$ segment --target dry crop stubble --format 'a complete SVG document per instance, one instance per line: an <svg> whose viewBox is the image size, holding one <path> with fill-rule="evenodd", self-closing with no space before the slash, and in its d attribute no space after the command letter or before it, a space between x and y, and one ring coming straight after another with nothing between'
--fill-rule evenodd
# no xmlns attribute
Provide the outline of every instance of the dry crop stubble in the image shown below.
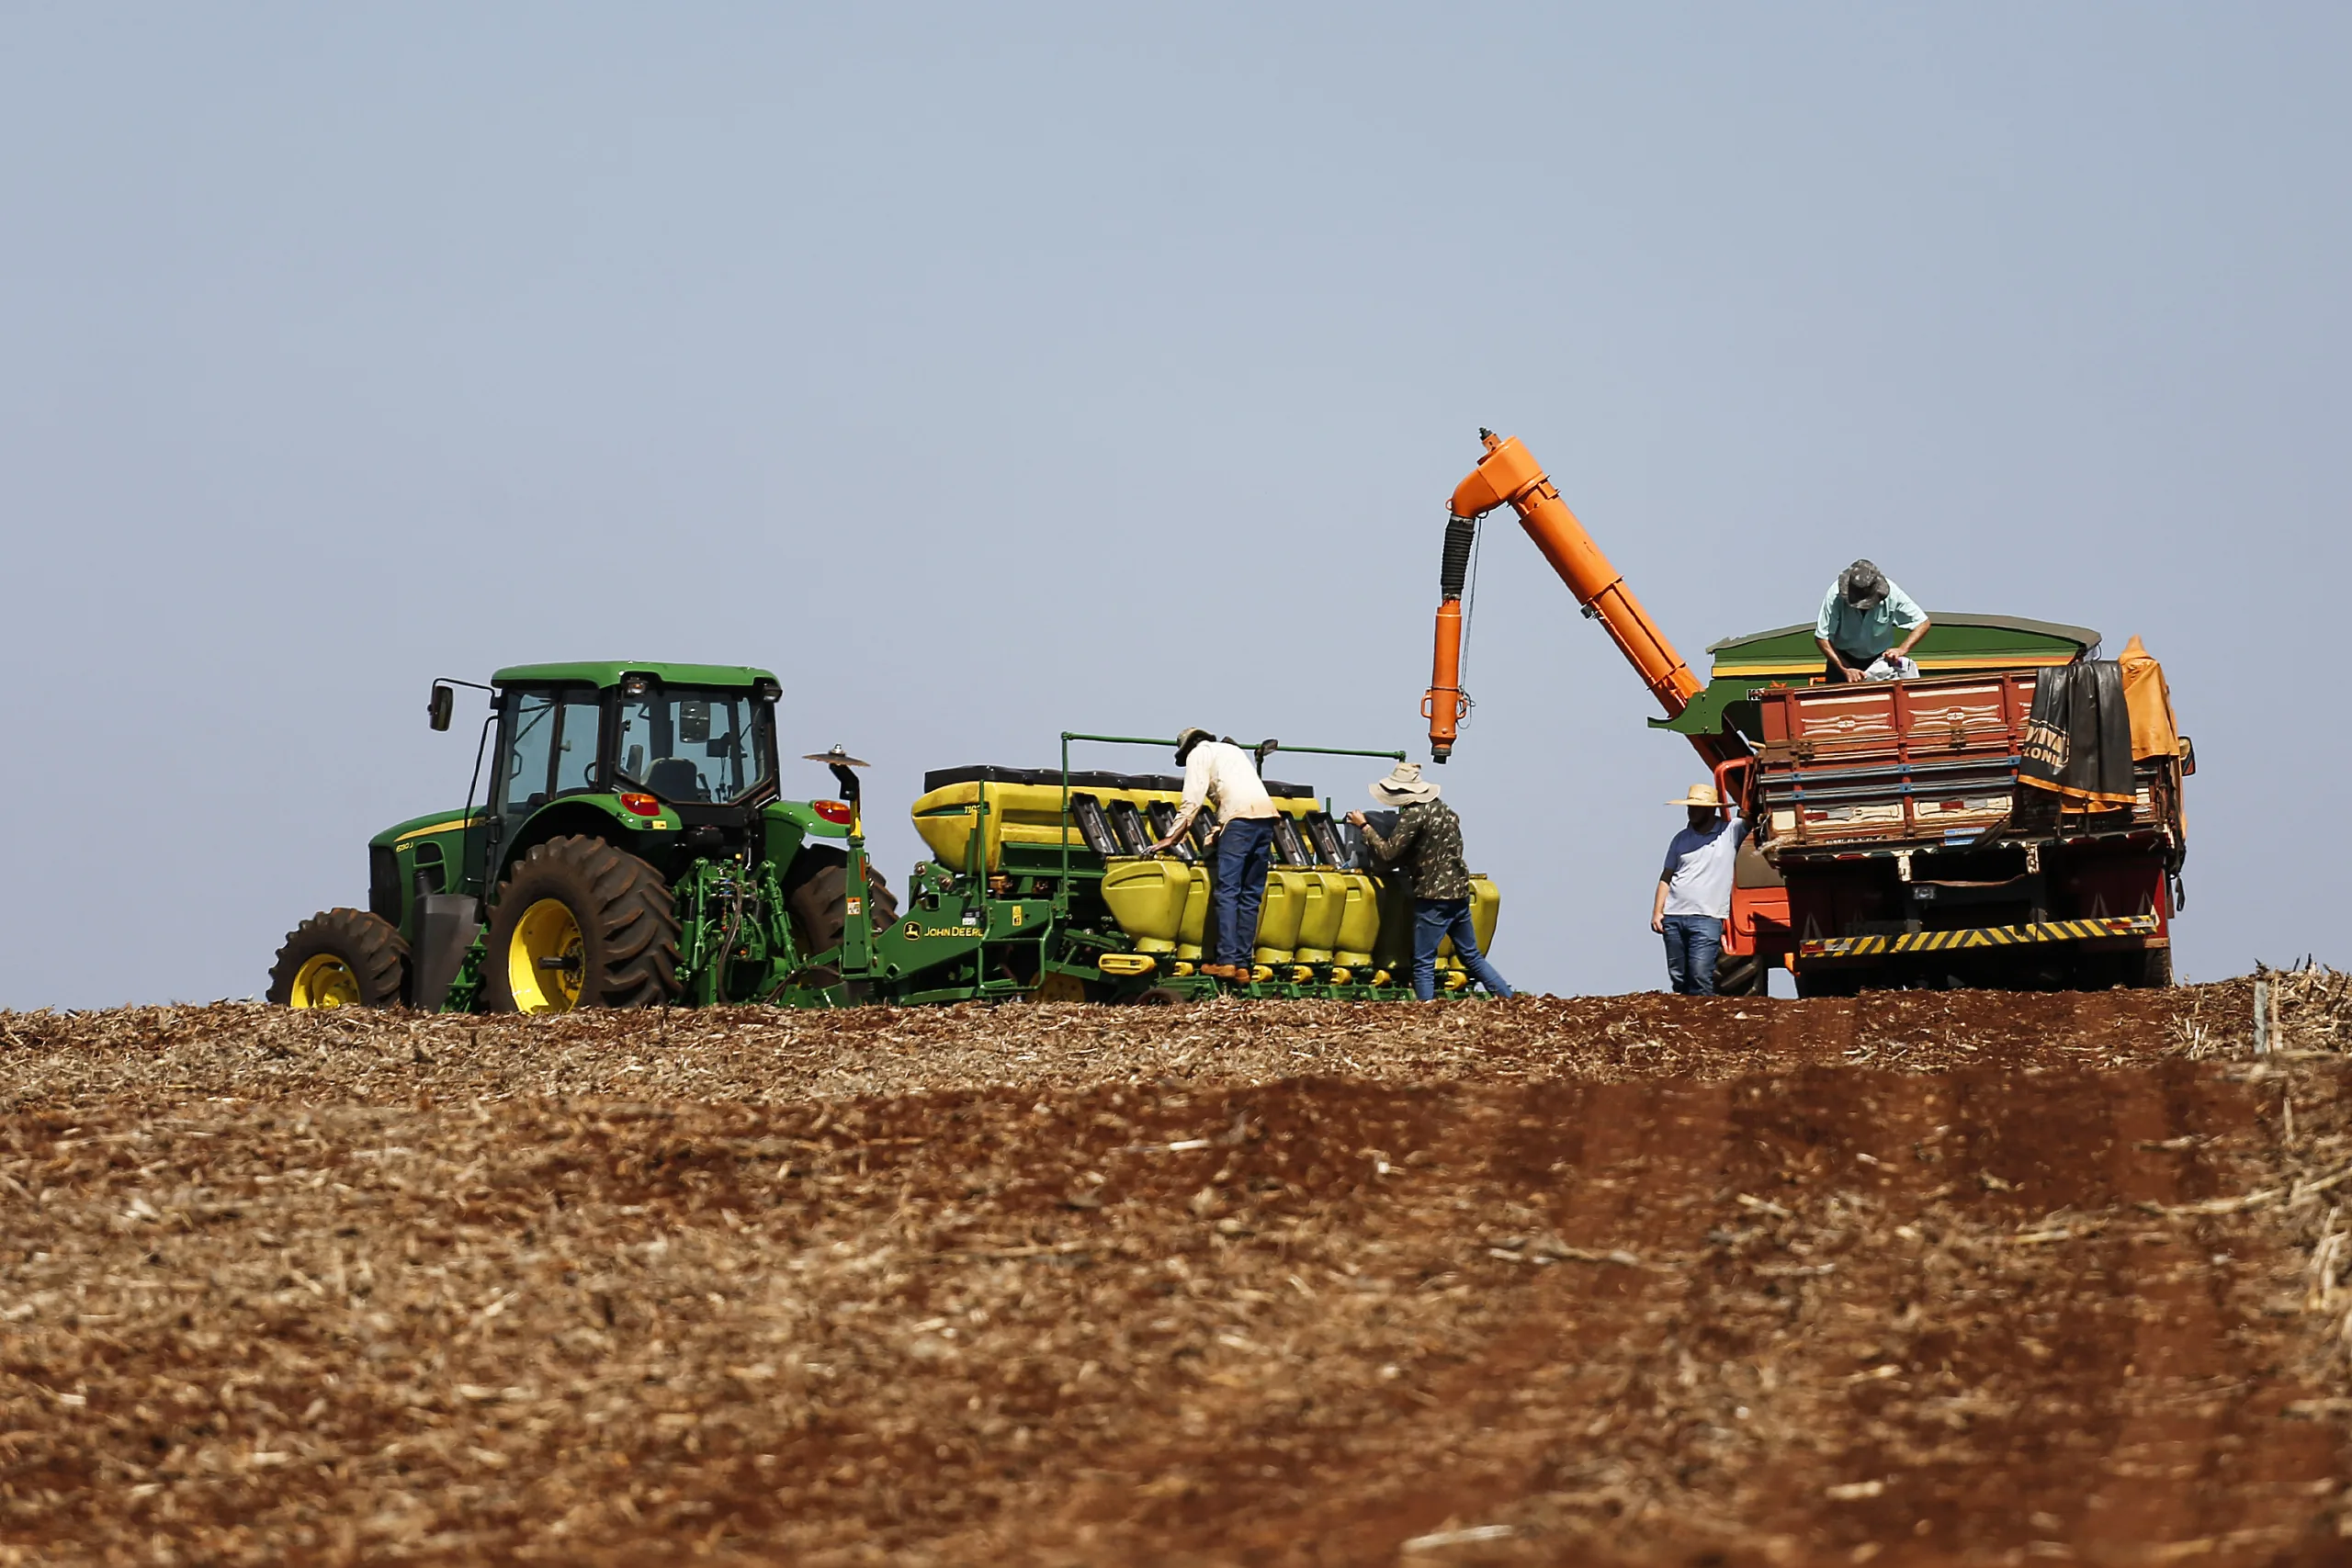
<svg viewBox="0 0 2352 1568"><path fill-rule="evenodd" d="M2346 998L2324 975L2286 982L2289 1055L2246 1057L2246 986L2045 998L1936 994L1802 1003L1646 997L1421 1009L1317 1004L481 1020L276 1012L244 1006L0 1016L0 1184L17 1219L0 1284L0 1543L25 1562L638 1561L694 1551L747 1561L1356 1562L1605 1562L2337 1561L2351 1254L2334 1177L2352 1162L2336 1045Z"/></svg>

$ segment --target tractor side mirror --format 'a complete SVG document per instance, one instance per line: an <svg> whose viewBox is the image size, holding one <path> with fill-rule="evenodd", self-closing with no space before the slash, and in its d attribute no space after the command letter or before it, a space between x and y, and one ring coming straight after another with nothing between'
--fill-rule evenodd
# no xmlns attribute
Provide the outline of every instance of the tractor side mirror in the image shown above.
<svg viewBox="0 0 2352 1568"><path fill-rule="evenodd" d="M431 689L428 709L431 728L437 732L447 731L451 727L455 692L449 684L435 682Z"/></svg>

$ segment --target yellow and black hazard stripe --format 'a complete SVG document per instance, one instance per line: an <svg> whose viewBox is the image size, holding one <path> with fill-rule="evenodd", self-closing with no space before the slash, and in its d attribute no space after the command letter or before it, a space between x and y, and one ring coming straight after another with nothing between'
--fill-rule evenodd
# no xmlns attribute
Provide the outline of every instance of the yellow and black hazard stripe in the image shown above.
<svg viewBox="0 0 2352 1568"><path fill-rule="evenodd" d="M2162 925L2156 914L2123 917L2101 917L1997 927L1825 939L1808 939L1800 943L1797 955L1805 958L1835 958L2007 946L2104 938L2156 935Z"/></svg>

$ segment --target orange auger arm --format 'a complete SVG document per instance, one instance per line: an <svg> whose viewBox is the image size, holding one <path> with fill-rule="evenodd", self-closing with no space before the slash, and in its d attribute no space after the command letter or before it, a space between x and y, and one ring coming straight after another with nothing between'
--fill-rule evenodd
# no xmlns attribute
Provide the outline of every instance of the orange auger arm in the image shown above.
<svg viewBox="0 0 2352 1568"><path fill-rule="evenodd" d="M1525 529L1589 616L1600 621L1671 719L1704 688L1562 500L1554 485L1517 438L1503 438L1481 429L1487 454L1456 488L1450 502L1431 686L1422 704L1434 761L1447 761L1467 705L1460 689L1461 599L1477 518L1508 502ZM1690 736L1709 768L1748 754L1738 736Z"/></svg>

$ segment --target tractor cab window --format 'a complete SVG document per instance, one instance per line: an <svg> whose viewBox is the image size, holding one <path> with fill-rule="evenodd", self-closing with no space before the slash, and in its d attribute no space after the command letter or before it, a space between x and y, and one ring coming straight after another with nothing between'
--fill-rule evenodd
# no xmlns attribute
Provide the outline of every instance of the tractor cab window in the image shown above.
<svg viewBox="0 0 2352 1568"><path fill-rule="evenodd" d="M512 694L503 773L503 814L511 818L532 811L556 795L594 787L602 698L594 691L575 689L567 691L521 690Z"/></svg>
<svg viewBox="0 0 2352 1568"><path fill-rule="evenodd" d="M513 694L507 721L503 791L500 795L505 816L518 816L545 802L548 793L548 778L557 726L557 694L544 691L520 691Z"/></svg>
<svg viewBox="0 0 2352 1568"><path fill-rule="evenodd" d="M573 691L564 694L559 712L552 784L556 795L597 788L598 731L604 705L601 694L594 691Z"/></svg>
<svg viewBox="0 0 2352 1568"><path fill-rule="evenodd" d="M622 781L673 803L733 802L767 779L773 773L774 748L767 705L744 691L655 687L641 696L623 695L619 702L616 763Z"/></svg>

